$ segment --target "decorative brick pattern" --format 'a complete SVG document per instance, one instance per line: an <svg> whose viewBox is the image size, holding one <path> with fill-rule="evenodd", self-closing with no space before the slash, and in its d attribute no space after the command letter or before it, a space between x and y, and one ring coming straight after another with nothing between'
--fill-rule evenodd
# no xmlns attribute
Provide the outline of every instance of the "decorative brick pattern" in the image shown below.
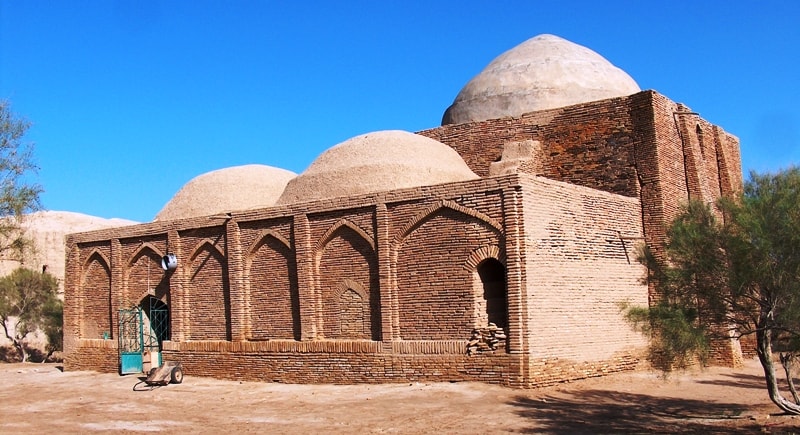
<svg viewBox="0 0 800 435"><path fill-rule="evenodd" d="M268 233L258 242L256 249L248 258L247 277L246 282L249 287L249 296L248 313L250 317L251 331L248 339L257 340L282 339L300 339L300 325L299 296L296 278L297 274L294 256L288 241L273 233Z"/></svg>
<svg viewBox="0 0 800 435"><path fill-rule="evenodd" d="M110 272L106 261L96 252L90 259L86 272L80 301L83 302L80 310L81 314L81 338L102 338L104 333L111 333L111 287Z"/></svg>
<svg viewBox="0 0 800 435"><path fill-rule="evenodd" d="M500 119L440 127L419 133L451 145L482 179L338 198L69 235L65 288L65 368L114 371L118 363L117 340L99 340L103 331L117 335L117 312L151 295L170 306L171 340L163 343L164 358L181 361L188 373L224 378L268 381L338 383L477 380L517 387L533 387L631 369L639 363L645 341L623 321L619 303L645 304L658 296L641 281L645 271L635 260L635 247L644 241L658 248L665 240L666 226L682 204L694 196L710 201L741 189L741 168L737 139L654 91L645 91L634 95ZM471 332L496 322L507 336L503 346L466 355ZM736 342L727 342L716 353L721 364L737 359ZM161 256L169 252L179 257L178 269L167 273L158 268ZM505 152L507 161L494 165L496 176L488 176L491 167Z"/></svg>
<svg viewBox="0 0 800 435"><path fill-rule="evenodd" d="M223 340L230 339L231 331L231 317L230 294L227 279L227 269L223 255L212 246L205 244L195 255L191 263L190 272L190 291L187 296L191 307L189 330L189 340Z"/></svg>
<svg viewBox="0 0 800 435"><path fill-rule="evenodd" d="M441 208L420 223L404 239L396 249L396 263L399 318L399 335L405 340L435 340L467 338L465 333L475 328L477 319L473 309L476 299L483 295L476 295L473 288L473 274L476 270L467 271L461 266L476 247L486 247L500 244L500 236L494 228L482 221L450 208Z"/></svg>
<svg viewBox="0 0 800 435"><path fill-rule="evenodd" d="M354 230L352 226L337 224L334 231L325 233L324 244L318 253L318 289L320 298L322 337L329 339L369 339L380 340L380 296L378 281L376 254L370 241L364 238L365 232Z"/></svg>

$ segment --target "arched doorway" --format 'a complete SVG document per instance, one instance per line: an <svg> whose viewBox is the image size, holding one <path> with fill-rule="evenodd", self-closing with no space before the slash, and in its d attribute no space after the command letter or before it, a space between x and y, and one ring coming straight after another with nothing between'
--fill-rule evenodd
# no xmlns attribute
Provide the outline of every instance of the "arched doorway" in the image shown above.
<svg viewBox="0 0 800 435"><path fill-rule="evenodd" d="M143 299L140 305L142 313L143 333L143 370L146 372L151 368L160 366L162 362L162 348L163 340L170 340L170 317L168 305L161 300L151 295Z"/></svg>
<svg viewBox="0 0 800 435"><path fill-rule="evenodd" d="M150 343L158 347L158 351L161 351L162 342L166 340L170 340L170 315L168 305L161 300L153 296L146 296L141 303L141 308L143 312L145 330L149 332L150 339Z"/></svg>
<svg viewBox="0 0 800 435"><path fill-rule="evenodd" d="M502 263L496 259L490 258L480 263L477 268L477 272L482 286L483 295L488 323L493 323L498 327L508 331L508 308L506 278L506 270Z"/></svg>
<svg viewBox="0 0 800 435"><path fill-rule="evenodd" d="M163 341L170 339L170 317L168 304L149 294L136 306L130 309L120 309L119 314L119 334L120 374L139 373L161 365L162 361L161 353Z"/></svg>

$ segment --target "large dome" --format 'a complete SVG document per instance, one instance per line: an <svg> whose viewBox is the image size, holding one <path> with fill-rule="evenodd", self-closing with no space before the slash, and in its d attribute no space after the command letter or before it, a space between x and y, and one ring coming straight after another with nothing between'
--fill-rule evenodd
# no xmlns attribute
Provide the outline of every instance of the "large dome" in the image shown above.
<svg viewBox="0 0 800 435"><path fill-rule="evenodd" d="M322 153L302 174L290 181L277 203L283 204L354 195L412 187L475 179L480 178L470 170L458 153L446 145L429 138L404 131L379 131L358 136L336 145Z"/></svg>
<svg viewBox="0 0 800 435"><path fill-rule="evenodd" d="M293 172L278 168L253 164L226 168L209 172L195 177L182 187L155 217L155 221L162 221L208 215L233 211L272 206L283 191L288 181L297 175Z"/></svg>
<svg viewBox="0 0 800 435"><path fill-rule="evenodd" d="M518 116L524 113L633 94L641 90L635 81L626 73L613 65L594 51L556 36L544 34L528 40L497 57L480 73L467 83L443 116L442 125L494 119L509 116Z"/></svg>

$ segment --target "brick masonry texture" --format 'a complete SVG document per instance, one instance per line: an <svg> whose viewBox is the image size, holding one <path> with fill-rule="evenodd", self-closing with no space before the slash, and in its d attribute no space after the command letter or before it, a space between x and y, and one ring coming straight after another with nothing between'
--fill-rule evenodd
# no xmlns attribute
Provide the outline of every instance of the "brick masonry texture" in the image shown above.
<svg viewBox="0 0 800 435"><path fill-rule="evenodd" d="M738 139L656 92L644 91L633 95L489 121L445 126L418 133L452 146L481 179L301 203L76 234L68 236L65 287L65 369L118 370L118 311L155 299L169 307L169 338L160 346L166 360L180 360L188 373L222 378L285 382L348 383L475 380L517 387L534 387L634 368L639 362L646 342L621 319L620 302L645 305L659 296L641 280L645 271L635 260L635 247L646 242L658 249L664 241L667 223L691 197L709 201L742 189ZM508 340L495 351L465 354L472 330L486 328L490 320L503 328ZM502 158L504 146L526 141L531 154L501 167L516 169L505 175L489 176L489 166ZM736 342L717 343L716 362L734 365L741 354ZM177 255L178 268L163 272L159 261L167 252Z"/></svg>

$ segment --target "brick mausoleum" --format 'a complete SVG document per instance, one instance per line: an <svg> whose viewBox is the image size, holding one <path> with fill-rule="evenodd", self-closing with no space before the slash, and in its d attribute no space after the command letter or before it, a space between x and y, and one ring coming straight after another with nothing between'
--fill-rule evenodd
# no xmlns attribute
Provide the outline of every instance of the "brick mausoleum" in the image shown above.
<svg viewBox="0 0 800 435"><path fill-rule="evenodd" d="M629 76L592 51L552 35L540 35L501 55L467 84L444 115L442 126L416 133L389 131L358 136L325 151L300 175L258 164L225 169L198 176L178 192L151 223L75 234L68 236L65 287L65 369L137 372L160 360L181 361L188 375L297 383L361 383L475 380L517 387L532 387L630 369L640 361L646 341L622 319L619 303L649 304L650 293L635 251L638 244L662 245L668 222L689 198L711 201L741 189L742 179L738 139L653 90L641 91ZM738 342L718 343L717 362L731 364L741 357Z"/></svg>

